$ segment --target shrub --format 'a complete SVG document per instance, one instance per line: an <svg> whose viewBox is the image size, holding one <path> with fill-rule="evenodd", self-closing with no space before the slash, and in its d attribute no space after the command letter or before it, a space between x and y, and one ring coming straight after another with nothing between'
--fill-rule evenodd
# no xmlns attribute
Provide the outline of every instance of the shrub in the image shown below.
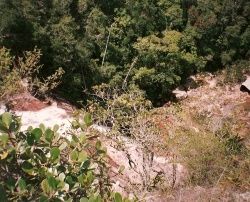
<svg viewBox="0 0 250 202"><path fill-rule="evenodd" d="M1 99L10 95L12 95L23 90L23 89L20 82L21 79L20 76L17 71L13 70L12 69L13 62L14 58L12 56L11 58L10 52L9 50L3 47L4 48L0 48L0 99Z"/></svg>
<svg viewBox="0 0 250 202"><path fill-rule="evenodd" d="M44 97L47 94L53 90L60 84L63 73L64 75L64 71L62 68L58 68L55 73L51 75L44 79L41 79L38 77L39 73L43 66L44 65L39 65L41 56L42 56L41 51L35 48L33 51L28 51L24 52L23 57L19 57L18 60L18 67L17 71L21 77L27 79L28 84L28 90L34 94L40 96Z"/></svg>
<svg viewBox="0 0 250 202"><path fill-rule="evenodd" d="M45 96L59 85L63 74L64 74L64 70L62 68L58 68L55 73L51 75L44 79L40 79L38 75L40 70L43 66L39 64L40 62L41 52L35 48L33 51L28 51L24 52L24 56L16 58L12 57L9 50L3 47L4 48L0 48L0 94L1 92L0 98L2 99L9 96L22 92L26 90L36 95L44 97ZM23 86L23 80L27 80L27 86Z"/></svg>
<svg viewBox="0 0 250 202"><path fill-rule="evenodd" d="M224 126L214 134L214 133L205 132L201 133L195 133L187 131L183 134L179 135L179 139L178 142L180 154L184 158L184 162L188 167L190 176L189 181L191 184L198 185L214 186L215 185L222 184L239 188L245 189L249 189L250 185L249 177L249 171L250 153L248 149L244 146L240 138L235 134L232 131L229 127Z"/></svg>
<svg viewBox="0 0 250 202"><path fill-rule="evenodd" d="M246 79L245 74L249 74L250 72L250 61L248 60L240 60L242 61L237 61L232 65L225 68L224 75L223 83L231 84L234 83L238 83L242 82Z"/></svg>
<svg viewBox="0 0 250 202"><path fill-rule="evenodd" d="M30 128L24 132L20 132L21 123L19 118L9 113L5 113L0 116L0 201L60 201L87 201L92 202L111 201L120 202L129 200L123 199L119 193L112 193L110 180L108 174L108 168L106 162L106 151L102 144L91 134L87 134L87 129L91 124L91 116L86 114L80 119L85 121L74 121L74 129L79 129L79 135L76 135L76 131L72 129L70 134L70 138L61 137L57 132L60 127L56 126L52 129L46 128L42 123L39 128Z"/></svg>
<svg viewBox="0 0 250 202"><path fill-rule="evenodd" d="M103 85L93 87L94 94L93 98L88 105L88 109L91 113L95 112L94 118L96 122L106 126L112 127L113 131L117 130L123 134L130 134L129 129L131 125L135 120L135 116L136 117L141 114L146 113L148 109L152 106L150 101L146 100L143 92L134 86L130 88L126 91L119 89L110 88L110 86L106 84L101 84Z"/></svg>

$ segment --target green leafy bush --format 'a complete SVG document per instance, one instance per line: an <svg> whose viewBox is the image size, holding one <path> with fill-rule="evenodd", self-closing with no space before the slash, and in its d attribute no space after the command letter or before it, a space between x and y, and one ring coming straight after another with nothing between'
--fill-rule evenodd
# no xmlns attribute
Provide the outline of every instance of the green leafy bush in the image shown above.
<svg viewBox="0 0 250 202"><path fill-rule="evenodd" d="M55 73L49 76L44 79L40 79L39 77L39 73L43 66L44 65L40 65L40 60L42 55L40 50L39 50L35 48L33 51L25 51L23 57L19 57L18 60L18 66L17 71L21 78L25 78L27 80L28 84L28 90L34 94L38 95L43 97L58 86L60 84L63 73L64 75L64 71L62 68L58 68L55 72Z"/></svg>
<svg viewBox="0 0 250 202"><path fill-rule="evenodd" d="M59 85L61 81L62 75L64 74L64 70L62 68L58 68L55 73L49 76L44 79L39 79L39 72L43 66L39 64L41 56L41 51L36 49L32 51L28 51L24 52L24 56L16 58L11 56L10 52L11 51L3 47L4 48L0 48L0 98L2 99L11 95L22 92L26 90L36 95L44 97L45 96Z"/></svg>
<svg viewBox="0 0 250 202"><path fill-rule="evenodd" d="M130 135L129 129L132 124L137 116L148 112L147 110L151 108L152 106L151 102L145 99L145 94L135 86L131 86L127 91L121 89L113 88L106 84L93 87L94 95L91 101L89 101L87 109L89 112L94 114L94 118L97 124L106 125L109 127L112 127L113 131L119 131L120 133Z"/></svg>
<svg viewBox="0 0 250 202"><path fill-rule="evenodd" d="M78 129L79 136L72 128L69 138L61 137L58 132L59 127L55 125L53 129L46 128L42 123L39 128L30 128L24 132L20 132L21 119L9 113L5 113L0 116L0 201L60 201L79 201L83 202L87 201L91 202L112 201L117 202L130 201L122 198L120 194L111 192L111 183L108 174L108 168L106 162L106 151L102 144L91 134L86 133L88 126L91 125L91 116L86 114L74 122L74 129Z"/></svg>
<svg viewBox="0 0 250 202"><path fill-rule="evenodd" d="M0 48L0 99L14 94L18 91L19 92L25 89L21 86L20 80L21 80L20 76L17 71L13 70L12 71L13 59L14 59L11 55L9 50L3 47L4 48Z"/></svg>

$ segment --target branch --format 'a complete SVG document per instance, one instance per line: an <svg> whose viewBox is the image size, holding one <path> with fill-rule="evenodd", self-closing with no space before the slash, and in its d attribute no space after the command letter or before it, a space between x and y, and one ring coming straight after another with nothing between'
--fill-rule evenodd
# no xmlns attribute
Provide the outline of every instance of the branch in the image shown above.
<svg viewBox="0 0 250 202"><path fill-rule="evenodd" d="M124 90L127 84L127 80L130 73L133 67L134 67L138 60L138 55L133 61L127 74L123 82L122 89Z"/></svg>
<svg viewBox="0 0 250 202"><path fill-rule="evenodd" d="M104 64L107 51L109 41L110 37L111 31L110 29L109 32L107 39L104 53L102 61L102 63L101 67L103 67Z"/></svg>

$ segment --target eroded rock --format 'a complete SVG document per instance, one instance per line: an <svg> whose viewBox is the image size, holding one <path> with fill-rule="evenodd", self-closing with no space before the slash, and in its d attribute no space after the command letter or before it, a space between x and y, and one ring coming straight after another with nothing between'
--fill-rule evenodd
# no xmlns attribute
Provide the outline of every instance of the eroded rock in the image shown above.
<svg viewBox="0 0 250 202"><path fill-rule="evenodd" d="M186 91L182 90L181 90L177 88L178 89L176 89L173 91L172 92L178 100L182 100L188 97L188 93Z"/></svg>
<svg viewBox="0 0 250 202"><path fill-rule="evenodd" d="M116 182L114 188L115 191L121 191L123 188L123 193L128 196L132 194L140 194L144 193L153 188L159 187L164 188L173 188L178 186L182 184L187 175L187 172L181 164L174 161L174 159L170 156L158 156L151 151L147 151L144 146L137 142L128 138L124 137L119 137L118 143L113 140L108 141L104 141L104 143L107 148L108 155L116 165L124 166L124 170L121 175L117 175ZM112 172L117 173L118 171L118 167L112 167Z"/></svg>
<svg viewBox="0 0 250 202"><path fill-rule="evenodd" d="M38 111L48 106L49 106L48 103L43 102L34 97L28 93L24 93L17 95L10 98L5 104L8 111L12 110L13 111Z"/></svg>
<svg viewBox="0 0 250 202"><path fill-rule="evenodd" d="M242 83L241 87L240 88L241 91L244 92L248 92L246 93L250 94L250 77L248 77L246 81Z"/></svg>

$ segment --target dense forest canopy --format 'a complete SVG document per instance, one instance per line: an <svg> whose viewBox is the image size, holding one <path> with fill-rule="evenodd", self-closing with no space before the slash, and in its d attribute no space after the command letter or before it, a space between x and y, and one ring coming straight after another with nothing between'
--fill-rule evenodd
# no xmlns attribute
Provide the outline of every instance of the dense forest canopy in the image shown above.
<svg viewBox="0 0 250 202"><path fill-rule="evenodd" d="M22 56L23 52L32 50L36 47L42 51L41 63L44 67L40 74L40 78L51 74L61 66L65 72L58 93L74 100L84 99L83 93L95 85L106 83L113 87L125 88L131 85L135 85L146 92L147 97L156 103L167 99L171 90L181 83L190 75L205 70L215 70L233 65L245 66L249 65L250 51L250 0L244 0L122 0L40 0L36 1L24 0L0 0L0 46L10 49L13 56Z"/></svg>

